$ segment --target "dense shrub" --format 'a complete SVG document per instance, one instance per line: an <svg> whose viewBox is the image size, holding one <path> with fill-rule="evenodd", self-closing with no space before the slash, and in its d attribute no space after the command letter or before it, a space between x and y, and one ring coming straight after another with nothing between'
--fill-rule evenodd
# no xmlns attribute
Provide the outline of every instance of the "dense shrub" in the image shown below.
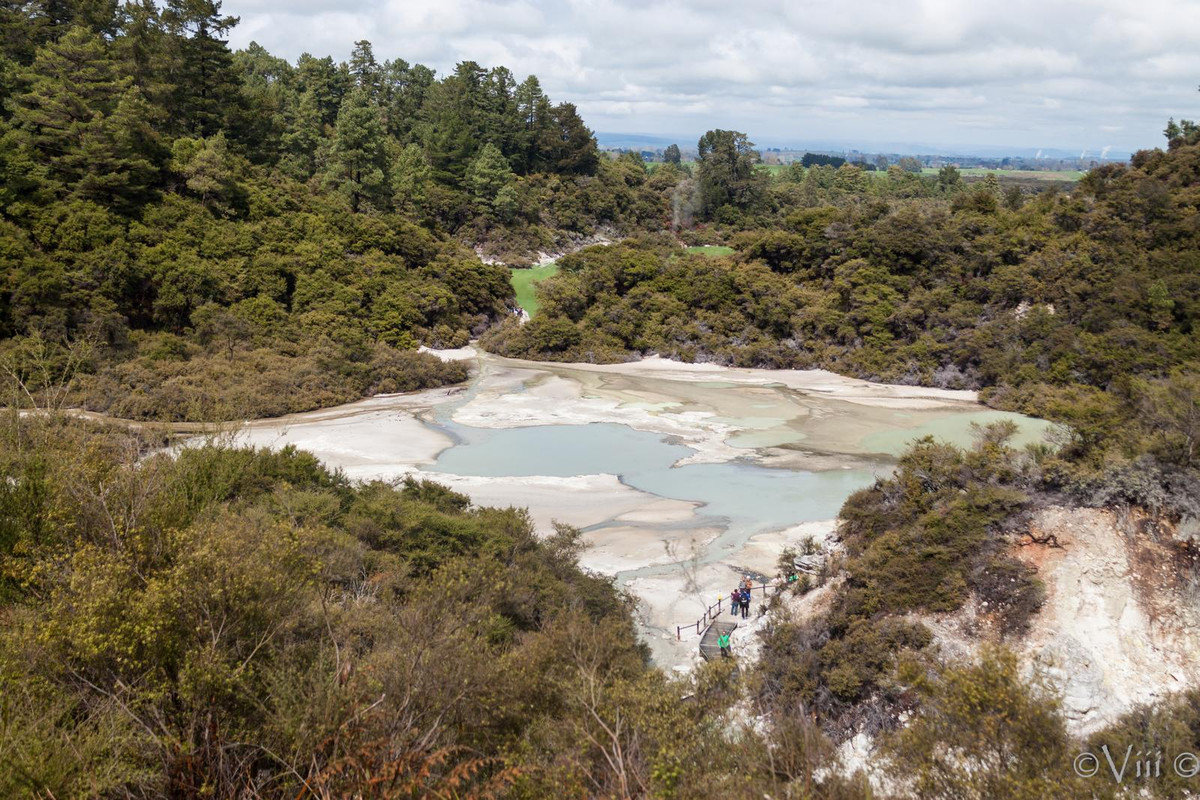
<svg viewBox="0 0 1200 800"><path fill-rule="evenodd" d="M1033 569L1005 554L1013 544L1009 529L1028 503L1033 472L1019 470L1018 454L1006 445L1013 426L1000 424L979 431L976 444L967 451L926 438L914 444L901 458L894 474L851 496L842 508L839 534L845 549L839 564L844 576L824 613L799 623L783 619L767 628L756 680L759 694L771 703L801 702L818 711L826 728L838 736L866 725L879 730L896 724L896 708L903 704L903 693L893 677L900 655L922 649L931 641L931 633L909 615L955 612L973 595L1001 638L1021 634L1045 596Z"/></svg>
<svg viewBox="0 0 1200 800"><path fill-rule="evenodd" d="M572 796L703 796L715 788L732 796L786 795L805 787L848 799L868 796L865 788L828 770L833 746L805 716L780 713L770 731L738 727L728 712L741 693L733 664L715 663L678 678L652 668L633 628L632 605L607 578L579 570L580 533L568 526L538 538L525 510L476 507L463 495L426 480L354 484L305 453L196 444L170 453L128 431L53 414L0 425L0 740L0 794L7 796L229 796L294 798L300 794L541 798L555 792Z"/></svg>
<svg viewBox="0 0 1200 800"><path fill-rule="evenodd" d="M1014 653L986 647L976 663L950 664L929 671L913 661L902 670L920 700L911 722L888 740L885 749L889 764L889 774L900 792L923 798L1002 797L1030 800L1047 797L1094 798L1099 780L1092 782L1080 778L1071 768L1078 751L1068 736L1052 689L1035 680L1024 679Z"/></svg>
<svg viewBox="0 0 1200 800"><path fill-rule="evenodd" d="M71 399L82 407L124 418L169 421L206 421L278 416L351 402L371 394L404 392L464 381L468 370L462 362L445 362L431 354L398 350L383 344L355 354L330 343L290 356L269 348L235 351L231 357L202 353L185 360L164 360L149 354L127 361L116 362L82 378Z"/></svg>

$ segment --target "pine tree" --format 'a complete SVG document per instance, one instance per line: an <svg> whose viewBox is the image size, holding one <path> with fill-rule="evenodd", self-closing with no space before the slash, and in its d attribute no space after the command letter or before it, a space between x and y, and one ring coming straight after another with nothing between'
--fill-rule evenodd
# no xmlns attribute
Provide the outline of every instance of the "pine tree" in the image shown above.
<svg viewBox="0 0 1200 800"><path fill-rule="evenodd" d="M478 86L471 87L471 79L476 77L475 70L463 70L464 64L455 74L432 86L428 97L421 110L421 122L419 126L419 139L424 145L437 180L453 186L460 186L467 166L481 144L476 119Z"/></svg>
<svg viewBox="0 0 1200 800"><path fill-rule="evenodd" d="M282 154L279 164L280 169L294 179L305 181L312 177L316 170L315 155L325 136L325 128L316 94L312 89L302 93L298 104L287 113L286 129L282 135L281 144Z"/></svg>
<svg viewBox="0 0 1200 800"><path fill-rule="evenodd" d="M159 12L153 0L131 0L122 7L120 23L122 34L113 41L114 54L118 57L122 74L129 76L148 101L158 106L165 106L175 88L169 82L166 74L168 43Z"/></svg>
<svg viewBox="0 0 1200 800"><path fill-rule="evenodd" d="M483 87L484 116L482 121L484 129L484 140L493 144L507 157L517 154L521 148L521 119L515 97L516 82L512 74L507 68L498 67L489 71Z"/></svg>
<svg viewBox="0 0 1200 800"><path fill-rule="evenodd" d="M366 40L358 40L355 44L351 54L349 65L349 71L354 87L365 91L370 99L374 102L379 102L382 86L382 72L374 57L371 43Z"/></svg>
<svg viewBox="0 0 1200 800"><path fill-rule="evenodd" d="M414 143L400 149L393 160L392 177L393 201L397 210L418 213L424 209L432 179L432 171L425 154L419 145Z"/></svg>
<svg viewBox="0 0 1200 800"><path fill-rule="evenodd" d="M0 53L0 120L7 119L8 100L18 89L18 77L19 69L16 63Z"/></svg>
<svg viewBox="0 0 1200 800"><path fill-rule="evenodd" d="M111 115L100 115L88 126L79 152L86 166L86 172L80 179L74 194L83 199L93 200L127 213L149 200L159 181L161 168L166 154L155 126L156 114L136 87L125 90Z"/></svg>
<svg viewBox="0 0 1200 800"><path fill-rule="evenodd" d="M170 70L169 81L174 86L170 111L180 131L196 136L209 136L220 130L229 112L240 100L240 84L226 40L222 38L239 20L234 16L221 16L221 0L168 0L162 16L165 27L170 36L170 51L167 55Z"/></svg>
<svg viewBox="0 0 1200 800"><path fill-rule="evenodd" d="M296 66L297 88L301 93L310 92L319 110L322 123L331 126L335 124L343 100L350 89L350 76L348 70L335 64L332 58L328 56L319 59L305 52L299 58Z"/></svg>
<svg viewBox="0 0 1200 800"><path fill-rule="evenodd" d="M4 53L25 66L31 62L37 48L58 40L74 27L82 27L90 32L110 37L118 31L119 21L117 0L33 0L29 2L7 0L0 5L0 40L4 45Z"/></svg>
<svg viewBox="0 0 1200 800"><path fill-rule="evenodd" d="M19 129L22 141L46 167L48 176L54 183L53 189L61 193L69 190L88 170L87 159L82 150L88 127L99 116L112 109L130 81L117 79L100 37L79 26L72 28L58 41L41 48L26 75L28 90L16 98L13 109L13 124Z"/></svg>
<svg viewBox="0 0 1200 800"><path fill-rule="evenodd" d="M513 172L507 160L496 145L488 143L480 150L479 154L471 163L465 175L465 181L480 210L489 214L495 211L494 203L499 193L513 182Z"/></svg>
<svg viewBox="0 0 1200 800"><path fill-rule="evenodd" d="M537 77L531 75L516 88L514 95L521 127L518 152L514 165L515 169L522 174L541 171L547 167L547 160L543 155L545 147L552 144L554 139L552 111L549 100L543 92Z"/></svg>
<svg viewBox="0 0 1200 800"><path fill-rule="evenodd" d="M379 210L388 206L387 178L389 170L386 135L380 109L371 103L368 93L362 89L355 89L346 98L339 113L331 153L331 163L328 184L348 196L352 211L359 211L364 201Z"/></svg>
<svg viewBox="0 0 1200 800"><path fill-rule="evenodd" d="M242 143L246 155L253 163L270 164L278 162L282 149L282 138L288 126L287 110L296 100L294 69L284 60L273 56L256 42L251 42L246 48L234 54L234 65L241 78L241 103L230 109L226 129L231 137Z"/></svg>
<svg viewBox="0 0 1200 800"><path fill-rule="evenodd" d="M421 64L411 65L403 59L385 62L382 72L382 102L385 108L386 122L389 135L402 142L410 141L414 127L418 122L421 109L435 80L433 71Z"/></svg>
<svg viewBox="0 0 1200 800"><path fill-rule="evenodd" d="M42 24L28 14L25 4L19 0L0 0L0 65L6 61L11 62L13 67L28 66L34 59L39 41L44 40L40 33Z"/></svg>
<svg viewBox="0 0 1200 800"><path fill-rule="evenodd" d="M586 175L594 174L600 161L595 138L578 114L575 105L570 103L560 103L553 112L555 140L551 160L551 169L561 174Z"/></svg>

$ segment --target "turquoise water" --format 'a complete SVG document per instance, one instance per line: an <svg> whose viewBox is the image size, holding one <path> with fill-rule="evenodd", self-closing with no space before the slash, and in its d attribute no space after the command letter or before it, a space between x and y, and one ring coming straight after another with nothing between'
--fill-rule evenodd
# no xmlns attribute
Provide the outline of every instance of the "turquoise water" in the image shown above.
<svg viewBox="0 0 1200 800"><path fill-rule="evenodd" d="M900 455L912 441L929 435L960 447L969 447L974 441L975 432L971 425L983 426L997 422L1010 421L1018 425L1018 431L1010 442L1010 446L1020 448L1029 443L1042 441L1045 434L1055 427L1051 422L1004 411L987 410L976 412L947 415L911 428L883 431L868 435L862 439L861 445L872 452Z"/></svg>
<svg viewBox="0 0 1200 800"><path fill-rule="evenodd" d="M817 472L763 467L749 461L675 465L695 452L691 448L672 442L661 434L639 431L620 424L551 425L498 429L473 428L451 421L452 406L438 409L436 425L455 439L456 445L442 452L430 471L458 475L488 477L615 475L627 486L661 497L700 503L701 524L718 524L724 531L711 546L706 561L758 532L781 529L803 522L836 518L847 496L889 473L891 469L839 469ZM869 435L859 444L869 452L899 455L912 440L928 434L964 447L973 441L972 423L980 425L1003 420L1015 420L1020 428L1013 445L1041 439L1051 424L1005 412L982 410L977 412L951 413L922 423L920 414L912 414L911 425ZM750 430L736 436L738 446L762 446L757 437L786 438L786 430ZM898 427L904 425L909 414L896 413Z"/></svg>
<svg viewBox="0 0 1200 800"><path fill-rule="evenodd" d="M569 476L604 473L617 475L625 485L663 497L703 503L702 515L726 521L742 534L781 528L805 521L832 519L850 493L873 483L877 474L866 469L813 472L773 469L746 463L672 465L693 453L692 449L665 441L663 435L639 431L618 424L560 425L488 430L452 424L445 425L461 443L443 452L431 470L451 474L481 476Z"/></svg>
<svg viewBox="0 0 1200 800"><path fill-rule="evenodd" d="M483 476L570 476L603 473L615 474L656 472L670 468L673 463L693 453L690 448L666 443L661 435L638 431L623 425L600 423L584 425L553 425L498 429L481 429L450 423L444 424L462 443L441 453L434 469L453 474Z"/></svg>

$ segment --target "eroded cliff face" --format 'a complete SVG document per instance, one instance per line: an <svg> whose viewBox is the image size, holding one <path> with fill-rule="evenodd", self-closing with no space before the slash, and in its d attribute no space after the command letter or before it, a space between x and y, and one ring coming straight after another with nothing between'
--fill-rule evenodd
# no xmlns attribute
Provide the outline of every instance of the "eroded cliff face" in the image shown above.
<svg viewBox="0 0 1200 800"><path fill-rule="evenodd" d="M1191 526L1176 527L1150 518L1145 512L1051 506L1034 513L1026 533L1013 544L1013 555L1036 567L1047 592L1041 609L1031 617L1027 633L1005 642L1020 654L1029 672L1061 695L1068 731L1083 737L1114 722L1137 705L1158 702L1175 693L1200 686L1200 556ZM994 610L975 598L953 614L911 616L930 628L942 659L974 658L982 641L999 641ZM878 792L887 793L886 769L871 737L861 733L841 744L839 754L845 774L862 769Z"/></svg>
<svg viewBox="0 0 1200 800"><path fill-rule="evenodd" d="M1031 617L1028 633L1007 643L1022 655L1031 674L1038 672L1062 695L1064 716L1072 733L1085 735L1109 724L1138 704L1155 702L1172 693L1200 685L1200 574L1196 548L1171 526L1151 519L1143 512L1054 506L1035 512L1025 535L1013 546L1014 556L1036 567L1047 592L1042 608ZM945 658L970 656L982 640L995 638L990 610L976 600L954 614L921 618L932 631Z"/></svg>
<svg viewBox="0 0 1200 800"><path fill-rule="evenodd" d="M1017 547L1017 556L1035 565L1046 588L1046 600L1018 647L1032 666L1044 669L1048 678L1063 692L1064 710L1073 732L1088 733L1109 723L1138 704L1156 701L1171 693L1200 684L1200 586L1197 582L1195 547L1176 538L1174 530L1135 511L1050 507L1035 514L1028 539L1056 541L1059 546L1032 543Z"/></svg>

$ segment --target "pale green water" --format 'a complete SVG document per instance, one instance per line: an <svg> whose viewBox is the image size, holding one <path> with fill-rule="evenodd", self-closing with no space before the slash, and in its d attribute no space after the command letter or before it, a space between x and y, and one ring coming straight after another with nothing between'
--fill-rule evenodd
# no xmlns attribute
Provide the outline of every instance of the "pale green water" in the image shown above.
<svg viewBox="0 0 1200 800"><path fill-rule="evenodd" d="M586 529L602 539L604 528L638 529L648 543L673 541L683 529L716 534L682 561L648 559L646 564L616 571L612 577L621 585L675 581L693 567L717 564L740 571L757 568L751 562L763 553L745 546L755 534L837 517L848 495L891 473L888 457L877 459L878 467L810 471L763 467L752 461L753 448L790 444L803 448L807 435L826 456L822 462L837 464L837 452L848 453L846 463L864 464L863 454L897 455L913 440L929 434L966 447L974 441L971 425L1012 419L1021 427L1014 445L1040 439L1050 424L1012 414L962 406L936 410L892 410L819 402L786 392L772 394L767 387L751 387L753 403L705 403L705 395L674 394L673 382L640 380L628 406L665 412L732 408L739 417L710 416L710 420L741 431L726 442L746 449L747 461L675 466L695 451L658 434L636 430L621 424L545 425L498 429L476 428L453 422L454 410L476 397L478 382L452 401L434 406L433 423L456 441L427 469L434 474L492 477L615 475L627 486L660 497L699 503L695 518L634 522L617 519L618 509L589 516L603 520ZM693 621L658 619L661 599L651 599L643 633L662 664L677 662L672 646L675 623ZM721 569L707 571L703 582L681 592L720 592ZM740 391L739 385L713 380L699 388ZM640 400L645 396L679 398L657 402Z"/></svg>
<svg viewBox="0 0 1200 800"><path fill-rule="evenodd" d="M702 515L726 521L729 531L742 535L782 528L802 522L835 518L847 496L870 483L889 470L846 469L817 472L769 468L746 462L673 466L693 453L690 448L667 442L663 436L612 423L537 426L502 429L483 429L456 424L443 415L440 426L459 442L442 453L430 469L435 472L486 477L552 476L565 477L602 473L617 475L625 485L662 497L703 503ZM872 452L898 455L913 440L929 434L960 446L969 446L973 439L972 423L980 425L1011 419L1021 426L1014 445L1039 440L1051 424L1005 412L981 411L946 415L912 427L871 434L861 443ZM730 441L746 448L758 436L777 442L788 434L780 430L745 432Z"/></svg>
<svg viewBox="0 0 1200 800"><path fill-rule="evenodd" d="M639 431L618 424L560 425L487 430L450 423L445 427L462 442L443 452L431 470L453 474L481 476L570 476L603 473L617 475L626 485L663 497L704 503L703 515L727 520L733 528L746 532L775 529L806 521L834 518L846 496L874 481L876 473L864 470L840 470L813 472L772 469L746 463L696 464L674 467L675 462L692 454L691 448L665 442L661 435Z"/></svg>
<svg viewBox="0 0 1200 800"><path fill-rule="evenodd" d="M775 447L786 444L795 444L803 441L807 437L803 433L796 431L790 431L786 429L772 429L770 430L753 430L733 435L726 440L727 444L734 447L752 449L756 448Z"/></svg>
<svg viewBox="0 0 1200 800"><path fill-rule="evenodd" d="M997 422L1010 421L1018 425L1018 431L1009 444L1020 449L1027 444L1040 441L1055 426L1050 422L1004 411L987 410L977 412L952 414L906 429L882 431L863 437L861 445L870 451L898 456L916 439L928 436L962 447L969 447L974 441L974 425L983 426Z"/></svg>

